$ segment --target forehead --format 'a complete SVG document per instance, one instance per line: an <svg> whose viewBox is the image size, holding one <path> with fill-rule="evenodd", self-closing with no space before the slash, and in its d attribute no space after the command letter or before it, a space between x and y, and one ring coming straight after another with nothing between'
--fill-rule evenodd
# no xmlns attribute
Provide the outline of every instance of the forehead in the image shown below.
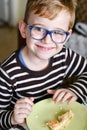
<svg viewBox="0 0 87 130"><path fill-rule="evenodd" d="M58 15L59 16L57 16L53 19L51 20L47 18L43 17L33 13L31 13L28 19L28 24L33 25L39 25L46 28L51 29L55 29L59 28L64 30L68 30L70 21L70 17L71 18L69 13L65 11L61 11Z"/></svg>

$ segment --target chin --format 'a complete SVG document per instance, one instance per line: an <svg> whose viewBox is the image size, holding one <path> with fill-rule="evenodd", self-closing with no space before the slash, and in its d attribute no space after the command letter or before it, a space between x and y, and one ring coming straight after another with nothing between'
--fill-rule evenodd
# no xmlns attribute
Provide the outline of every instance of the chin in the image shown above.
<svg viewBox="0 0 87 130"><path fill-rule="evenodd" d="M40 55L39 58L43 60L47 60L51 58L51 57L55 55L56 54L49 55L43 54L45 55Z"/></svg>

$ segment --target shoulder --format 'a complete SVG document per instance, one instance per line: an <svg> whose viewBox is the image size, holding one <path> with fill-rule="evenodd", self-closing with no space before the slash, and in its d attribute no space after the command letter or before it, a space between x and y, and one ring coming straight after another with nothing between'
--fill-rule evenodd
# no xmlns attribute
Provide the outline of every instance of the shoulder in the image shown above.
<svg viewBox="0 0 87 130"><path fill-rule="evenodd" d="M72 57L70 56L76 52L72 51L70 48L66 48L65 45L60 52L56 54L55 54L53 58L60 58L58 57L63 58L67 59L65 58L70 57Z"/></svg>
<svg viewBox="0 0 87 130"><path fill-rule="evenodd" d="M65 53L66 51L65 55L66 63L67 65L71 65L76 66L74 65L83 66L87 66L87 59L73 50L70 48L66 48L65 51L66 49Z"/></svg>
<svg viewBox="0 0 87 130"><path fill-rule="evenodd" d="M74 63L79 61L80 62L87 62L85 58L74 51L70 48L67 48L65 45L60 52L53 56L55 57L52 58L56 59L53 61L57 60L56 61L58 60L59 61L65 60L63 61L67 64L70 64L71 62L75 62Z"/></svg>
<svg viewBox="0 0 87 130"><path fill-rule="evenodd" d="M16 62L17 52L16 51L14 52L7 58L1 63L1 67L2 67L5 68L3 67L10 65L8 64L14 63L15 60Z"/></svg>
<svg viewBox="0 0 87 130"><path fill-rule="evenodd" d="M16 51L14 52L6 59L2 62L0 66L1 70L2 70L7 73L9 73L14 67L14 71L15 69L18 65L18 51Z"/></svg>

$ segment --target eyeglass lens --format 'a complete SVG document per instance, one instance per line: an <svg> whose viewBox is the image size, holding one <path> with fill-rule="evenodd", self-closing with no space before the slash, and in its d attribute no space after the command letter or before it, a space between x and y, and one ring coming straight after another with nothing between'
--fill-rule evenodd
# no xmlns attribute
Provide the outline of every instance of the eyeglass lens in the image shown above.
<svg viewBox="0 0 87 130"><path fill-rule="evenodd" d="M45 38L48 33L50 36L53 41L53 42L57 43L61 43L65 41L67 37L66 31L65 33L63 30L57 30L49 31L43 28L35 26L32 26L32 28L30 28L32 38L37 39L35 40L40 40Z"/></svg>

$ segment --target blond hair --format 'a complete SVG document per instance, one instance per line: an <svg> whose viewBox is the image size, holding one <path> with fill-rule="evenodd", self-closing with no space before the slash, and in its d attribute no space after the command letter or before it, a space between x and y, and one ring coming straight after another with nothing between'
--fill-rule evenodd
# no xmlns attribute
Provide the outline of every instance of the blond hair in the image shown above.
<svg viewBox="0 0 87 130"><path fill-rule="evenodd" d="M71 16L69 28L72 28L74 24L75 18L75 16L76 2L77 4L76 0L28 0L26 6L24 21L27 23L29 16L30 13L33 12L36 14L38 14L40 16L50 19L50 20L55 18L58 14L59 12L60 14L60 11L64 10L68 11L69 14L70 12L70 16Z"/></svg>

